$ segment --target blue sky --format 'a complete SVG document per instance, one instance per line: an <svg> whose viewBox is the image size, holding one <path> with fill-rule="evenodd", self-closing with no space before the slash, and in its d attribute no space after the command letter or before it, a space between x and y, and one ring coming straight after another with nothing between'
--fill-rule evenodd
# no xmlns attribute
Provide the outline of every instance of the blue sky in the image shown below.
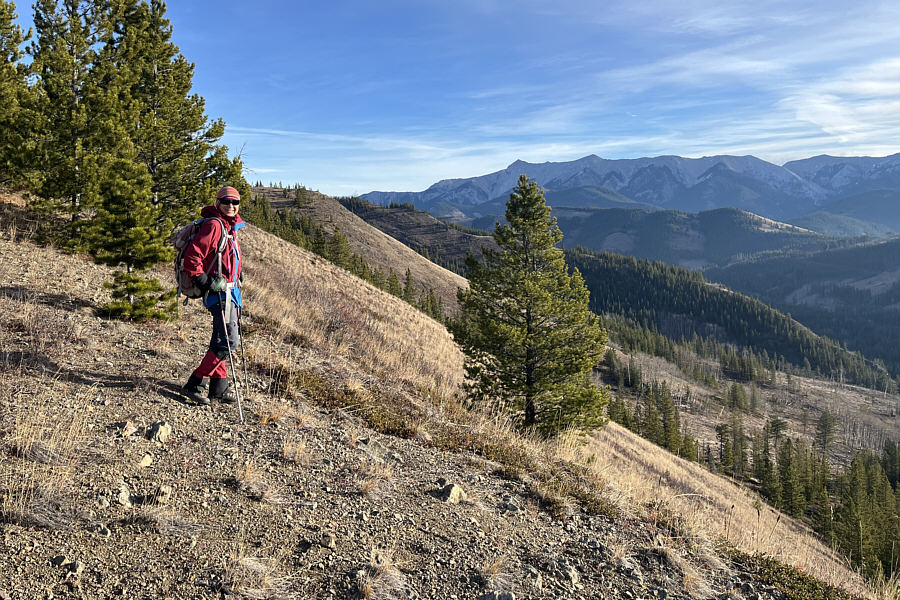
<svg viewBox="0 0 900 600"><path fill-rule="evenodd" d="M359 194L374 190L418 191L443 178L474 176L501 169L517 159L534 162L572 160L592 153L608 159L661 155L752 154L777 163L818 154L882 156L900 151L900 1L816 2L725 1L637 2L560 0L541 2L527 0L379 1L170 0L167 7L177 45L195 65L194 89L206 98L208 114L227 121L225 141L232 150L242 149L249 180L297 182L332 195Z"/></svg>

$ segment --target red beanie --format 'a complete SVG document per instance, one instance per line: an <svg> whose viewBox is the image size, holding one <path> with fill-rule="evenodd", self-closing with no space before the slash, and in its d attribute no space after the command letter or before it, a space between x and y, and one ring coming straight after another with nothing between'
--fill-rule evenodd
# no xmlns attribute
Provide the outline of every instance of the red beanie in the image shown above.
<svg viewBox="0 0 900 600"><path fill-rule="evenodd" d="M229 186L224 186L217 192L216 199L219 200L226 198L236 200L240 200L240 195L238 191L233 187Z"/></svg>

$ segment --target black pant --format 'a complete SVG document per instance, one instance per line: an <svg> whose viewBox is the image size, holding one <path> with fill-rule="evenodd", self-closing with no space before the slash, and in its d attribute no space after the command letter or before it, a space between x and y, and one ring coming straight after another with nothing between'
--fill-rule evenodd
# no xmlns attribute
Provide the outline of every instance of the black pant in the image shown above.
<svg viewBox="0 0 900 600"><path fill-rule="evenodd" d="M228 349L230 348L232 353L236 352L239 346L239 336L237 320L237 308L234 303L230 304L231 308L230 322L226 325L223 321L223 304L221 303L209 308L213 318L213 327L209 350L215 353L221 359L226 359L228 355Z"/></svg>

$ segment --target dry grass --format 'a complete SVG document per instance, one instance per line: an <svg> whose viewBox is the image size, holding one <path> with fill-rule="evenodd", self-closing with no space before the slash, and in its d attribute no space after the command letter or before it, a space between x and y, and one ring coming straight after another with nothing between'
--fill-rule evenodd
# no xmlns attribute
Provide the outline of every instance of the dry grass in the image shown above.
<svg viewBox="0 0 900 600"><path fill-rule="evenodd" d="M313 254L248 227L242 241L248 259L246 288L254 314L263 314L277 336L291 345L317 350L331 357L346 356L353 367L350 371L367 373L366 379L373 377L418 389L434 389L437 394L447 396L457 393L462 377L462 355L444 327L417 310ZM267 362L272 356L253 356L256 362ZM289 355L283 364L297 363Z"/></svg>
<svg viewBox="0 0 900 600"><path fill-rule="evenodd" d="M388 550L373 548L370 553L370 558L368 566L357 572L357 590L360 597L366 600L404 600L408 597L405 591L406 578L398 568L395 562L393 552Z"/></svg>
<svg viewBox="0 0 900 600"><path fill-rule="evenodd" d="M311 457L307 447L307 442L305 438L299 437L284 440L282 447L282 458L286 461L305 467L309 466L311 462Z"/></svg>
<svg viewBox="0 0 900 600"><path fill-rule="evenodd" d="M289 502L280 488L271 482L262 471L255 466L252 461L248 461L238 469L235 475L235 481L239 489L247 494L255 500L266 503L276 505L283 505Z"/></svg>
<svg viewBox="0 0 900 600"><path fill-rule="evenodd" d="M50 398L43 404L25 404L24 400L18 399L11 403L15 415L13 428L7 437L9 452L19 459L0 463L0 516L4 521L53 529L68 529L80 518L71 493L71 479L77 462L79 449L83 447L87 412L82 404L61 405L61 398ZM43 377L44 385L58 384L53 378Z"/></svg>
<svg viewBox="0 0 900 600"><path fill-rule="evenodd" d="M651 517L664 526L674 518L680 522L680 534L700 539L723 539L736 548L748 553L764 552L787 564L794 565L826 582L863 596L869 596L871 591L859 576L848 567L845 560L822 544L810 530L800 523L764 505L758 514L756 499L747 491L723 478L708 472L696 463L691 463L668 453L614 423L610 423L581 450L584 456L594 456L591 467L602 475L612 489L617 490L619 503L622 507L647 506Z"/></svg>
<svg viewBox="0 0 900 600"><path fill-rule="evenodd" d="M515 577L511 571L509 558L505 555L500 555L485 559L479 570L479 574L485 589L499 593L512 591L515 580Z"/></svg>
<svg viewBox="0 0 900 600"><path fill-rule="evenodd" d="M141 506L130 516L129 521L142 526L150 528L164 536L181 537L187 538L194 537L209 530L207 526L190 521L180 517L170 510L152 506Z"/></svg>
<svg viewBox="0 0 900 600"><path fill-rule="evenodd" d="M364 257L368 264L381 270L386 274L392 269L401 281L408 267L417 287L432 288L448 310L454 311L456 306L456 289L468 285L464 278L433 263L402 243L369 224L345 208L335 199L309 191L310 205L300 212L312 216L316 222L321 224L325 232L331 235L338 226L348 240L352 251ZM280 189L268 188L257 188L254 193L262 193L273 200L279 208L293 205L293 198L284 199Z"/></svg>
<svg viewBox="0 0 900 600"><path fill-rule="evenodd" d="M294 409L284 402L273 401L271 402L263 402L257 409L255 413L258 420L258 424L262 426L279 425L284 425L294 420L296 416Z"/></svg>
<svg viewBox="0 0 900 600"><path fill-rule="evenodd" d="M358 477L357 483L362 494L372 500L382 497L388 493L388 486L394 476L394 472L390 465L380 460L366 460L356 468Z"/></svg>
<svg viewBox="0 0 900 600"><path fill-rule="evenodd" d="M275 558L262 558L249 555L246 547L242 544L238 544L226 559L225 569L222 585L222 591L229 597L246 598L256 600L274 600L287 599L296 597L291 590L291 577L280 575L281 561Z"/></svg>

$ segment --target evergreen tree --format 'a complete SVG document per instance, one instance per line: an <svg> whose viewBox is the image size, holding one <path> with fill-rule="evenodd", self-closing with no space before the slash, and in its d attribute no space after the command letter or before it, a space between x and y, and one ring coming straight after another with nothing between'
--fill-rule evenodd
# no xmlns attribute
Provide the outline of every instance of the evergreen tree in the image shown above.
<svg viewBox="0 0 900 600"><path fill-rule="evenodd" d="M416 298L416 287L409 268L407 268L402 291L402 299L410 304L415 304Z"/></svg>
<svg viewBox="0 0 900 600"><path fill-rule="evenodd" d="M827 453L828 447L833 439L836 427L836 421L833 415L826 409L817 421L816 426L816 441L821 448L823 453Z"/></svg>
<svg viewBox="0 0 900 600"><path fill-rule="evenodd" d="M664 433L664 447L674 454L678 455L682 441L681 425L679 412L674 405L670 391L666 385L662 384L659 394L659 401L660 411Z"/></svg>
<svg viewBox="0 0 900 600"><path fill-rule="evenodd" d="M679 450L679 455L689 461L698 461L697 450L697 442L689 433L685 432L683 435L681 446Z"/></svg>
<svg viewBox="0 0 900 600"><path fill-rule="evenodd" d="M804 491L797 465L796 457L794 453L792 440L788 437L779 448L777 466L781 492L782 510L794 517L800 517L803 512L805 500Z"/></svg>
<svg viewBox="0 0 900 600"><path fill-rule="evenodd" d="M523 174L507 203L506 216L507 225L498 224L493 235L500 251L485 249L482 263L470 255L467 259L470 287L459 292L460 313L453 327L454 336L465 352L470 398L477 402L490 401L499 402L515 410L525 427L536 427L547 434L572 424L591 427L603 425L603 407L609 400L590 380L591 369L602 356L607 337L588 307L589 296L579 272L568 273L562 251L557 247L562 237L539 186Z"/></svg>
<svg viewBox="0 0 900 600"><path fill-rule="evenodd" d="M898 488L898 479L900 479L900 448L897 443L892 440L887 440L884 444L881 461L884 470L892 487L896 492Z"/></svg>
<svg viewBox="0 0 900 600"><path fill-rule="evenodd" d="M732 436L731 431L731 427L727 424L718 424L715 428L719 445L719 471L726 473L734 473L734 457Z"/></svg>
<svg viewBox="0 0 900 600"><path fill-rule="evenodd" d="M733 473L735 477L744 477L747 461L746 441L743 424L743 420L739 411L735 410L732 414L731 424L730 428L732 436L733 460Z"/></svg>
<svg viewBox="0 0 900 600"><path fill-rule="evenodd" d="M779 417L775 417L768 422L769 431L774 440L774 447L777 452L780 439L783 434L787 429L788 425L787 421Z"/></svg>
<svg viewBox="0 0 900 600"><path fill-rule="evenodd" d="M0 0L0 133L0 186L10 185L21 176L21 156L25 150L26 140L31 139L27 130L32 120L25 118L23 103L27 103L26 96L28 89L25 82L26 66L21 62L22 56L21 47L25 40L22 30L14 22L17 16L14 3Z"/></svg>
<svg viewBox="0 0 900 600"><path fill-rule="evenodd" d="M57 0L36 0L34 7L34 25L36 36L29 49L32 59L29 72L35 81L30 98L30 110L35 117L34 126L36 162L32 166L37 181L33 188L38 199L31 206L44 211L60 210L69 214L71 223L61 241L73 247L83 247L82 221L97 202L100 173L108 159L110 138L107 123L115 120L117 114L110 114L105 99L110 92L99 85L94 68L98 43L110 26L110 15L101 9L100 3L86 0L64 0L58 5Z"/></svg>
<svg viewBox="0 0 900 600"><path fill-rule="evenodd" d="M749 408L749 404L744 386L738 382L734 382L729 390L728 403L729 408L736 410L740 410L745 411Z"/></svg>
<svg viewBox="0 0 900 600"><path fill-rule="evenodd" d="M121 100L131 108L128 134L135 147L137 161L143 164L152 178L151 195L153 204L159 208L158 214L174 224L183 224L194 218L200 207L209 202L222 184L235 186L245 199L251 196L250 188L241 175L242 164L239 158L229 160L226 148L218 144L226 128L221 119L210 122L205 112L204 99L191 91L194 66L182 55L172 40L172 27L166 16L165 3L160 0L125 0L116 13L116 34L104 48L104 59L115 67L116 77L128 83ZM167 224L160 222L160 230L165 229Z"/></svg>
<svg viewBox="0 0 900 600"><path fill-rule="evenodd" d="M389 274L387 281L387 291L394 296L401 297L403 292L402 287L396 275L392 269L390 269Z"/></svg>
<svg viewBox="0 0 900 600"><path fill-rule="evenodd" d="M654 443L661 446L665 446L666 440L665 432L655 396L650 389L644 395L645 403L644 419L641 428L641 432L642 436Z"/></svg>
<svg viewBox="0 0 900 600"><path fill-rule="evenodd" d="M96 261L113 267L124 266L125 272L116 274L113 282L106 286L111 288L114 302L105 308L114 316L126 316L139 320L168 317L174 314L174 291L163 293L163 288L156 279L146 277L141 274L154 265L171 257L172 250L157 230L159 207L152 203L149 191L152 181L144 166L126 159L119 159L112 162L104 174L99 193L101 198L96 217L89 223L87 236ZM159 302L168 302L167 306L158 309Z"/></svg>
<svg viewBox="0 0 900 600"><path fill-rule="evenodd" d="M336 227L335 231L331 238L327 241L327 258L336 265L349 270L352 260L353 254L350 248L348 240L339 227Z"/></svg>

